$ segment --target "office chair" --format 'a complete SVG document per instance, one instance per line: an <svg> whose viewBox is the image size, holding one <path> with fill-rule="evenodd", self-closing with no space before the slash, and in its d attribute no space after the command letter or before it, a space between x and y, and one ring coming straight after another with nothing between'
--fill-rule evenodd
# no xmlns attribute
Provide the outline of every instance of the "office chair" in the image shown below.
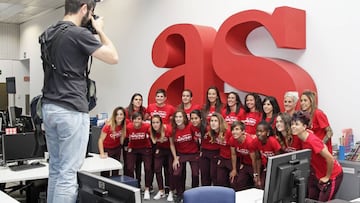
<svg viewBox="0 0 360 203"><path fill-rule="evenodd" d="M219 186L200 186L202 187L198 187L187 190L184 192L183 197L184 203L235 203L235 191L231 188Z"/></svg>

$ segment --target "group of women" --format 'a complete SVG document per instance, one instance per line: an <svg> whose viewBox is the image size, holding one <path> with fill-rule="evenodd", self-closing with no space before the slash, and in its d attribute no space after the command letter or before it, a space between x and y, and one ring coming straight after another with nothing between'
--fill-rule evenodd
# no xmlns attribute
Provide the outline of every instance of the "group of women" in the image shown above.
<svg viewBox="0 0 360 203"><path fill-rule="evenodd" d="M284 96L284 112L281 112L277 98L270 96L266 96L262 99L257 93L249 93L245 96L243 105L238 94L234 92L227 93L227 102L222 103L217 87L210 87L207 91L206 103L202 106L192 103L192 92L188 89L182 91L182 103L176 108L166 103L166 92L162 89L157 90L154 103L145 108L142 104L142 94L134 94L127 108L119 107L115 108L110 119L103 128L99 141L99 150L101 158L109 156L120 160L121 152L124 160L124 174L141 180L141 163L144 163L145 179L144 199L150 199L150 189L155 175L159 190L153 199L165 198L165 186L169 187L168 201L180 202L185 189L186 171L186 163L190 164L192 187L211 185L218 185L233 188L237 191L253 187L264 188L267 162L268 157L305 148L312 149L311 166L311 173L308 184L308 198L324 201L334 198L342 179L342 169L338 162L333 158L331 142L332 132L326 116L317 106L315 93L311 91L304 91L300 98L300 111L296 111L299 98L298 92L286 92ZM103 176L110 176L109 172L103 172ZM117 175L119 171L112 171L112 175Z"/></svg>

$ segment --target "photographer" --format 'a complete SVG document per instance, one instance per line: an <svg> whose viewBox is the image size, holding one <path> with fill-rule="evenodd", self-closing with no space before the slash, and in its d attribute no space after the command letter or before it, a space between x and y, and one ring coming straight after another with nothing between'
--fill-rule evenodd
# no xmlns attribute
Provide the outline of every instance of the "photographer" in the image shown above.
<svg viewBox="0 0 360 203"><path fill-rule="evenodd" d="M95 4L95 0L65 0L65 14L63 20L48 28L45 32L50 42L49 54L52 63L57 69L47 68L43 56L44 80L42 106L43 119L46 135L47 147L50 155L49 170L48 189L47 193L48 203L57 203L62 202L71 203L75 203L77 198L77 172L83 163L85 156L89 135L89 110L87 96L87 83L85 75L88 67L89 56L93 56L109 64L116 64L118 61L118 54L113 44L103 31L103 22L102 18L94 20L93 15ZM90 30L85 27L90 20L99 37L100 41L96 39Z"/></svg>

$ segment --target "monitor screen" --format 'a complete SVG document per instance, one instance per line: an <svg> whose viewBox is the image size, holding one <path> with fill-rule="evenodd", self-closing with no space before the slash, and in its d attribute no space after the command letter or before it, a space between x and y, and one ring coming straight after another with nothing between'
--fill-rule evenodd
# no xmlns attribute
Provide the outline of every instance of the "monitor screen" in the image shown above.
<svg viewBox="0 0 360 203"><path fill-rule="evenodd" d="M3 156L5 163L20 162L27 161L25 160L39 159L43 159L44 157L44 152L40 150L38 150L36 138L34 135L34 132L27 132L29 133L7 134L3 134L2 137L2 146Z"/></svg>
<svg viewBox="0 0 360 203"><path fill-rule="evenodd" d="M83 171L78 172L79 196L79 202L82 203L141 203L141 196L140 189L123 183L119 182L97 175Z"/></svg>
<svg viewBox="0 0 360 203"><path fill-rule="evenodd" d="M269 157L266 170L266 178L264 192L263 202L268 203L283 202L281 203L296 202L301 203L305 201L305 199L308 177L310 173L310 168L311 150L305 149L301 150Z"/></svg>
<svg viewBox="0 0 360 203"><path fill-rule="evenodd" d="M6 80L6 89L8 94L16 94L16 88L15 77L7 77Z"/></svg>

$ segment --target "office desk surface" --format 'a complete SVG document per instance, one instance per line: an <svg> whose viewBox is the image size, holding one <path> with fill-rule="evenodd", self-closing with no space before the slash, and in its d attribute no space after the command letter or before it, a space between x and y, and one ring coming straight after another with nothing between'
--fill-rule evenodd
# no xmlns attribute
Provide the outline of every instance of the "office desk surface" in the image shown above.
<svg viewBox="0 0 360 203"><path fill-rule="evenodd" d="M34 180L48 178L48 163L43 163L47 166L38 168L25 170L21 171L12 171L7 167L0 167L0 183L14 182L19 181ZM98 172L105 171L109 170L122 169L122 164L118 161L114 159L109 157L105 159L101 159L98 154L92 154L91 153L92 157L86 158L80 170L91 172Z"/></svg>

